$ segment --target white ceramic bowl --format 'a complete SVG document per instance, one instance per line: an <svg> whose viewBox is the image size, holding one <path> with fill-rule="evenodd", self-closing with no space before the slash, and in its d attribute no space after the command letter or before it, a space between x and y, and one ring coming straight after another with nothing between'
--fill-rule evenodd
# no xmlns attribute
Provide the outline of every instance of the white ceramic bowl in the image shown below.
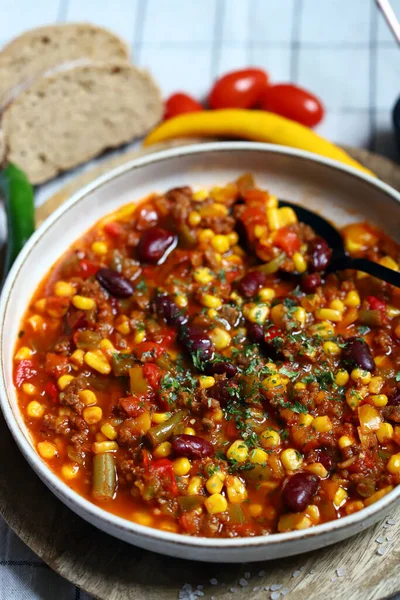
<svg viewBox="0 0 400 600"><path fill-rule="evenodd" d="M400 495L400 486L376 503L353 515L306 530L242 539L216 539L198 538L165 532L142 526L115 516L99 508L74 492L47 467L34 450L29 434L18 411L16 395L12 380L13 350L23 314L38 284L65 250L101 217L127 202L138 200L155 191L163 192L173 187L184 185L203 187L227 183L246 171L253 172L259 185L268 189L278 197L294 201L316 210L340 224L366 219L378 225L394 238L400 235L400 194L381 182L340 164L305 152L271 145L242 142L224 142L177 148L137 159L100 178L77 193L46 220L23 249L7 279L0 302L0 346L1 362L0 385L1 406L8 425L22 453L42 480L58 498L79 515L102 530L129 543L154 551L183 558L219 562L247 562L286 556L319 548L341 540L359 532L385 516L389 507Z"/></svg>

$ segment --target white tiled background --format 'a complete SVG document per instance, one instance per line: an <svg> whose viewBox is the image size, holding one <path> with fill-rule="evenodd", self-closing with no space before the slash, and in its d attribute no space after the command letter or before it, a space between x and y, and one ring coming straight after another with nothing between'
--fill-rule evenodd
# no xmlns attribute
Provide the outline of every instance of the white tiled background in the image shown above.
<svg viewBox="0 0 400 600"><path fill-rule="evenodd" d="M251 65L266 68L274 82L292 81L308 88L322 98L328 112L318 131L336 142L363 147L385 154L395 159L399 158L394 142L391 121L391 110L400 90L400 52L373 0L0 0L0 44L5 43L28 28L48 23L88 20L111 29L120 35L131 45L134 62L151 70L166 95L177 90L187 91L201 98L205 96L213 79L228 70ZM87 596L51 572L10 532L4 523L0 523L0 600L40 598L46 600L84 600ZM56 182L39 190L41 200L60 183ZM392 5L400 17L400 0L392 0Z"/></svg>

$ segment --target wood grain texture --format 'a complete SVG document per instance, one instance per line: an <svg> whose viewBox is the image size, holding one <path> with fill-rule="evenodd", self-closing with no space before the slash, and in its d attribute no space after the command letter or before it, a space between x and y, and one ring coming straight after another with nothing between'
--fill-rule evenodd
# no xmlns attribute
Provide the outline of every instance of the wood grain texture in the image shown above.
<svg viewBox="0 0 400 600"><path fill-rule="evenodd" d="M54 570L98 599L107 600L175 600L186 582L194 588L202 584L205 598L245 600L249 596L255 600L270 598L272 590L266 591L264 587L279 584L290 591L284 598L299 600L382 600L400 591L400 508L394 509L389 516L398 521L398 525L389 525L385 521L351 539L319 551L269 562L237 565L198 563L165 557L130 546L97 530L76 516L54 497L29 467L18 450L2 418L0 424L0 453L2 457L0 475L0 512L19 537ZM363 151L352 150L351 154L389 183L400 189L400 168L390 161ZM218 580L217 586L209 583L214 577ZM377 554L377 548L385 550L383 556ZM375 541L380 538L384 541L381 545ZM244 574L251 576L244 580Z"/></svg>

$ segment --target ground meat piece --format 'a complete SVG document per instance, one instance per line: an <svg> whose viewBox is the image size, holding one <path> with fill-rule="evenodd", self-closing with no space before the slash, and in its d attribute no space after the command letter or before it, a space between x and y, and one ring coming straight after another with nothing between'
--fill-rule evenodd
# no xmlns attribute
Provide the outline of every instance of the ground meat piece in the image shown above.
<svg viewBox="0 0 400 600"><path fill-rule="evenodd" d="M71 430L69 419L67 415L58 416L50 414L46 414L43 419L45 426L49 429L53 430L57 435L61 435L69 437Z"/></svg>
<svg viewBox="0 0 400 600"><path fill-rule="evenodd" d="M206 266L208 266L213 270L217 271L220 267L220 261L216 255L215 251L210 247L205 250L204 255L205 262Z"/></svg>
<svg viewBox="0 0 400 600"><path fill-rule="evenodd" d="M234 228L235 222L234 218L228 215L224 216L203 217L202 222L202 227L211 229L217 234L227 234L232 232Z"/></svg>
<svg viewBox="0 0 400 600"><path fill-rule="evenodd" d="M82 390L86 389L88 385L86 374L81 374L74 379L60 395L60 402L62 405L70 407L74 412L80 415L85 407L85 405L80 399L78 393Z"/></svg>
<svg viewBox="0 0 400 600"><path fill-rule="evenodd" d="M61 355L68 356L70 355L72 351L71 344L71 340L68 338L62 338L55 344L54 348L54 352Z"/></svg>
<svg viewBox="0 0 400 600"><path fill-rule="evenodd" d="M390 334L383 330L379 330L375 335L373 339L374 343L378 347L380 351L386 354L390 352L393 344Z"/></svg>
<svg viewBox="0 0 400 600"><path fill-rule="evenodd" d="M171 203L171 210L172 216L175 220L178 225L186 222L189 215L192 210L192 192L191 188L186 186L181 188L175 188L167 192L166 196Z"/></svg>
<svg viewBox="0 0 400 600"><path fill-rule="evenodd" d="M382 412L382 413L384 420L389 421L396 423L400 423L400 406L389 406L391 405L383 407Z"/></svg>
<svg viewBox="0 0 400 600"><path fill-rule="evenodd" d="M122 424L118 432L118 443L123 446L133 447L138 445L139 436L135 427L134 419L126 419Z"/></svg>
<svg viewBox="0 0 400 600"><path fill-rule="evenodd" d="M86 431L74 434L71 438L71 444L68 448L68 455L70 459L80 464L84 464L86 459L87 454L91 449L91 444L88 438L89 433L87 429Z"/></svg>
<svg viewBox="0 0 400 600"><path fill-rule="evenodd" d="M241 316L241 312L235 307L231 305L225 304L221 307L219 313L220 317L224 319L228 322L231 327L236 327L240 324Z"/></svg>

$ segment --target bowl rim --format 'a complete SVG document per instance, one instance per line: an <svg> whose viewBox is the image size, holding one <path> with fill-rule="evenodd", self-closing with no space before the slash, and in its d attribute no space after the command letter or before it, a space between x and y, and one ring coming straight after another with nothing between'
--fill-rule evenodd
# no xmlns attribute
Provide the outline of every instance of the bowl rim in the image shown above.
<svg viewBox="0 0 400 600"><path fill-rule="evenodd" d="M151 540L178 546L183 546L200 549L222 548L228 550L272 546L286 542L294 542L334 532L352 526L361 528L364 521L386 508L400 497L400 484L378 501L356 513L304 530L239 538L212 538L188 536L178 533L167 532L138 524L116 515L94 504L73 490L56 475L39 456L20 427L13 413L7 391L4 372L6 368L3 349L5 334L5 317L13 290L23 265L48 229L74 206L85 200L87 195L127 172L138 169L149 164L162 162L183 156L216 152L226 152L239 151L272 153L290 156L317 163L346 174L380 190L393 202L400 204L400 193L389 185L364 172L330 159L303 150L270 144L241 141L225 141L181 146L159 151L132 160L99 177L76 192L43 222L28 241L17 258L5 282L0 299L0 405L8 427L19 448L29 464L51 491L69 507L77 507L76 511L90 521L89 516L95 522L103 522L117 530Z"/></svg>

